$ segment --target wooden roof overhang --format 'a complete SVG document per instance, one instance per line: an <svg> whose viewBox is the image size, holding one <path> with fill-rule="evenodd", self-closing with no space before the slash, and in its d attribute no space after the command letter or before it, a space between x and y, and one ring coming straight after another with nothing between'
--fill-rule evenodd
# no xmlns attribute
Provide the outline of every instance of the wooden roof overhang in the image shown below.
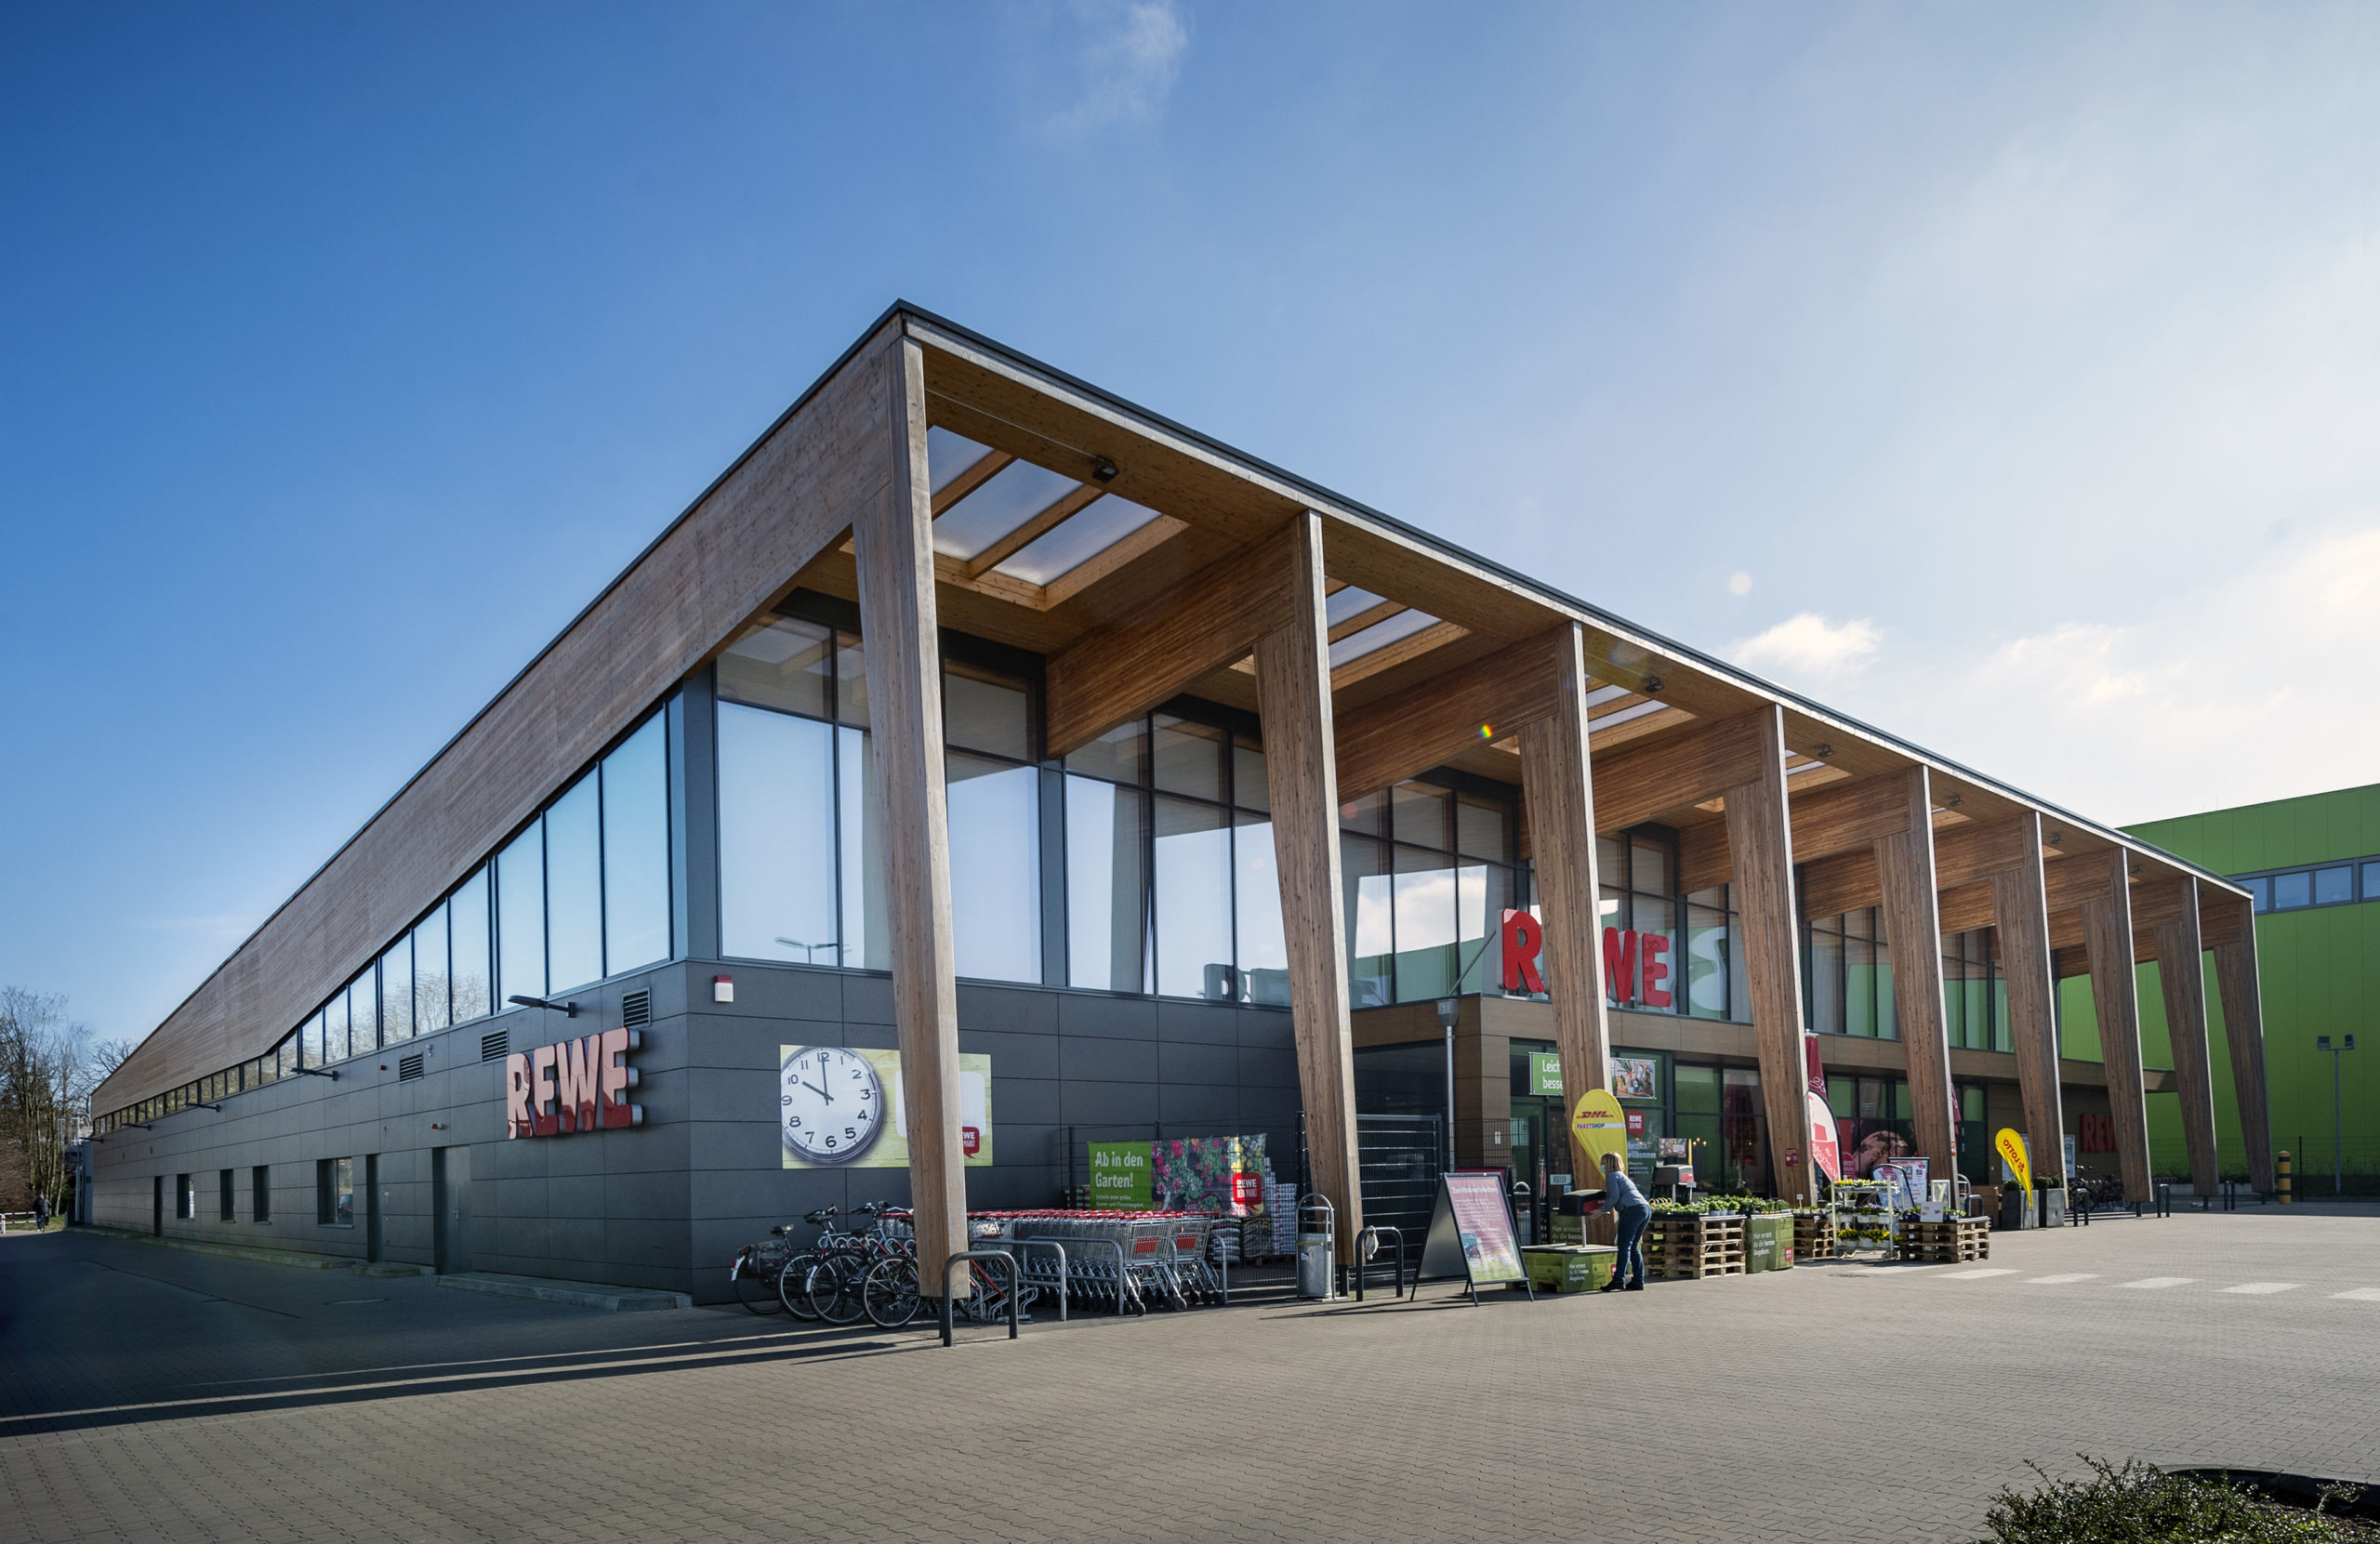
<svg viewBox="0 0 2380 1544"><path fill-rule="evenodd" d="M2140 918L2193 893L2210 947L2248 927L2246 892L2193 865L1844 716L1269 465L906 303L896 303L494 699L162 1023L93 1096L103 1114L264 1052L688 672L707 664L799 587L857 599L848 533L856 501L876 496L885 472L879 365L889 346L919 350L932 437L965 463L933 470L940 625L1037 652L1050 660L1052 754L1184 691L1243 708L1256 706L1247 646L1269 600L1265 547L1306 509L1320 517L1331 593L1332 697L1342 797L1441 764L1516 781L1510 732L1536 706L1510 685L1549 637L1577 625L1593 687L1588 699L1599 825L1607 830L1656 820L1680 828L1688 889L1726 878L1724 804L1707 797L1664 801L1660 778L1632 775L1724 749L1729 723L1763 708L1782 714L1796 847L1815 915L1872 903L1846 790L1924 768L1946 854L2014 817L2037 813L2051 870L2080 854L2122 849ZM2075 918L2055 908L2051 921L2061 970L2077 949ZM1946 857L1943 928L1967 915Z"/></svg>

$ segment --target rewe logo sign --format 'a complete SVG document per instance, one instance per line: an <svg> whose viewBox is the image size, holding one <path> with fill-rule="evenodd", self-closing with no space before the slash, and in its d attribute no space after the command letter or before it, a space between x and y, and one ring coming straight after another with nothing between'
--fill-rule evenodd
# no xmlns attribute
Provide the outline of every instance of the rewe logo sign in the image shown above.
<svg viewBox="0 0 2380 1544"><path fill-rule="evenodd" d="M640 1083L639 1070L626 1065L622 1058L642 1047L641 1031L617 1028L582 1038L561 1042L508 1056L508 1138L546 1137L602 1128L626 1128L642 1124L642 1107L626 1102L627 1092Z"/></svg>
<svg viewBox="0 0 2380 1544"><path fill-rule="evenodd" d="M1673 1005L1673 995L1664 984L1672 973L1664 959L1672 945L1668 934L1605 928L1602 936L1604 974L1608 1000L1620 1004L1634 1002L1649 1008L1668 1009ZM1547 991L1539 964L1543 940L1541 923L1527 911L1505 910L1501 929L1504 990L1541 993Z"/></svg>

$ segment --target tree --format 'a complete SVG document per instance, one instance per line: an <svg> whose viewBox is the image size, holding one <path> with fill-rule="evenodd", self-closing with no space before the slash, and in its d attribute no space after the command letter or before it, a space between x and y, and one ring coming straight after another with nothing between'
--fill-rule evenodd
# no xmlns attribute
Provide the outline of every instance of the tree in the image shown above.
<svg viewBox="0 0 2380 1544"><path fill-rule="evenodd" d="M25 1209L35 1194L46 1196L54 1208L61 1202L68 1178L65 1148L88 1131L88 1096L101 1073L86 1026L68 1020L65 996L0 986L0 1209ZM112 1043L100 1050L119 1062L127 1052Z"/></svg>

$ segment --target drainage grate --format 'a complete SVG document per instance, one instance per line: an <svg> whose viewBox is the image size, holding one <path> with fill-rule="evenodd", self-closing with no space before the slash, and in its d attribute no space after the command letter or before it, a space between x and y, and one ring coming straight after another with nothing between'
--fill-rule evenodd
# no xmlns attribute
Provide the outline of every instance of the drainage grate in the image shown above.
<svg viewBox="0 0 2380 1544"><path fill-rule="evenodd" d="M625 1027L637 1027L650 1023L650 1000L649 990L638 990L625 995L622 1001L622 1023Z"/></svg>
<svg viewBox="0 0 2380 1544"><path fill-rule="evenodd" d="M399 1063L399 1081L416 1080L424 1076L424 1057L419 1052L401 1057Z"/></svg>
<svg viewBox="0 0 2380 1544"><path fill-rule="evenodd" d="M505 1058L509 1053L509 1031L496 1031L483 1036L481 1043L483 1062Z"/></svg>

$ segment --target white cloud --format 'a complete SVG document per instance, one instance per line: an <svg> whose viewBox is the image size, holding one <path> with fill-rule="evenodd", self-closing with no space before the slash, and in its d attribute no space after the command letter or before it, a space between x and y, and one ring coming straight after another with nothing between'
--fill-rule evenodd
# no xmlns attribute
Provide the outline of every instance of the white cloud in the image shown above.
<svg viewBox="0 0 2380 1544"><path fill-rule="evenodd" d="M1061 136L1080 136L1106 128L1149 123L1161 115L1190 39L1186 19L1173 0L1077 0L1072 10L1088 33L1078 53L1078 92L1071 105L1049 117L1046 126Z"/></svg>
<svg viewBox="0 0 2380 1544"><path fill-rule="evenodd" d="M1754 637L1736 643L1727 653L1737 663L1755 671L1772 671L1805 680L1838 680L1864 669L1876 656L1883 636L1871 621L1861 617L1837 626L1816 613L1804 612Z"/></svg>

